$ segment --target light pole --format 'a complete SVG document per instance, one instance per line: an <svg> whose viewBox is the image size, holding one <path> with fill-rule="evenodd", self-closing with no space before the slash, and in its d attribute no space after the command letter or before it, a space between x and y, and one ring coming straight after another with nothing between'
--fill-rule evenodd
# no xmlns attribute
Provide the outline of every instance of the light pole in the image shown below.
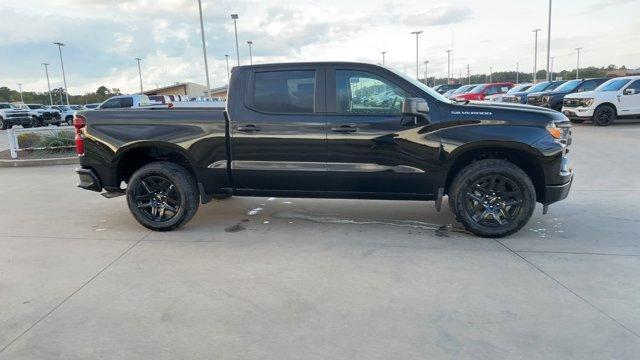
<svg viewBox="0 0 640 360"><path fill-rule="evenodd" d="M48 89L50 100L50 105L53 105L52 95L50 85L50 83L48 71L48 63L42 63L45 69L45 72L47 81Z"/></svg>
<svg viewBox="0 0 640 360"><path fill-rule="evenodd" d="M446 50L447 56L447 84L451 83L450 82L451 73L450 70L450 55L452 50L450 49L451 50Z"/></svg>
<svg viewBox="0 0 640 360"><path fill-rule="evenodd" d="M424 61L425 66L425 70L424 74L425 78L425 85L428 85L428 65L429 61L427 60L428 61Z"/></svg>
<svg viewBox="0 0 640 360"><path fill-rule="evenodd" d="M24 103L23 95L21 87L21 85L23 84L19 83L17 84L19 88L19 92L22 104L23 103Z"/></svg>
<svg viewBox="0 0 640 360"><path fill-rule="evenodd" d="M550 67L550 74L549 81L552 81L553 79L553 66L555 57L551 57L550 60L551 58Z"/></svg>
<svg viewBox="0 0 640 360"><path fill-rule="evenodd" d="M548 23L547 44L547 59L546 74L549 81L551 80L550 73L550 49L551 27L551 22L552 4L552 0L549 0L548 13Z"/></svg>
<svg viewBox="0 0 640 360"><path fill-rule="evenodd" d="M519 84L519 62L517 62L516 65L516 84Z"/></svg>
<svg viewBox="0 0 640 360"><path fill-rule="evenodd" d="M415 34L416 38L416 77L418 80L419 76L419 34L423 33L421 32L423 31L413 31L415 32L411 32L411 34Z"/></svg>
<svg viewBox="0 0 640 360"><path fill-rule="evenodd" d="M249 45L250 61L250 65L254 64L252 62L252 46L253 42L251 41L247 41L248 46Z"/></svg>
<svg viewBox="0 0 640 360"><path fill-rule="evenodd" d="M381 52L382 56L382 64L384 67L385 63L386 65L385 58L386 51L383 51Z"/></svg>
<svg viewBox="0 0 640 360"><path fill-rule="evenodd" d="M240 66L239 53L238 37L237 28L237 24L236 22L239 17L238 18L238 14L231 14L231 18L233 19L234 23L235 38L236 46L237 61L237 65Z"/></svg>
<svg viewBox="0 0 640 360"><path fill-rule="evenodd" d="M230 78L229 63L229 55L225 54L226 65L227 75L227 84L231 83L230 82Z"/></svg>
<svg viewBox="0 0 640 360"><path fill-rule="evenodd" d="M492 80L492 75L493 71L491 66L490 69L489 80L489 84L490 83L494 82Z"/></svg>
<svg viewBox="0 0 640 360"><path fill-rule="evenodd" d="M205 35L203 21L202 8L201 4L201 0L198 0L199 18L200 19L201 35L203 54L205 67L206 83L207 89L206 91L207 97L210 97L210 80L208 68L208 63L206 49ZM142 83L141 88L142 90Z"/></svg>
<svg viewBox="0 0 640 360"><path fill-rule="evenodd" d="M57 45L59 49L59 51L61 66L63 76L64 90L66 98L67 105L69 105L69 97L67 89L66 77L64 67L61 49L62 46L65 46L64 43L58 42L54 42L53 44Z"/></svg>
<svg viewBox="0 0 640 360"><path fill-rule="evenodd" d="M467 66L467 73L468 81L468 85L470 85L470 67L468 63Z"/></svg>
<svg viewBox="0 0 640 360"><path fill-rule="evenodd" d="M144 93L143 92L143 87L141 71L141 68L140 61L143 59L139 58L135 58L137 61L137 63L139 71L140 90L140 94Z"/></svg>
<svg viewBox="0 0 640 360"><path fill-rule="evenodd" d="M533 78L533 82L535 85L537 78L537 58L538 38L538 33L541 29L537 28L539 29L534 29L533 31L535 34L534 56Z"/></svg>
<svg viewBox="0 0 640 360"><path fill-rule="evenodd" d="M580 78L579 77L580 59L580 50L583 48L579 47L575 49L577 52L577 58L576 75L576 79Z"/></svg>

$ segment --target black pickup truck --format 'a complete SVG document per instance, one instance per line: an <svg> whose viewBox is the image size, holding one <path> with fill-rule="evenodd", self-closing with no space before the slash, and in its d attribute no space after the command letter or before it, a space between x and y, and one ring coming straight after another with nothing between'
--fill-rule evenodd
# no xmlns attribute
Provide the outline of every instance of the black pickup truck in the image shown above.
<svg viewBox="0 0 640 360"><path fill-rule="evenodd" d="M420 82L387 68L369 64L340 62L241 65L233 69L226 108L184 108L161 106L79 112L74 120L77 150L80 156L79 187L100 192L109 197L125 193L131 213L143 226L155 230L172 230L188 222L194 215L200 203L231 196L264 196L435 201L438 211L445 195L457 219L473 234L488 237L502 237L518 231L531 218L536 202L543 203L545 213L549 204L563 199L568 195L573 175L567 156L571 138L570 121L560 112L524 105L450 101Z"/></svg>

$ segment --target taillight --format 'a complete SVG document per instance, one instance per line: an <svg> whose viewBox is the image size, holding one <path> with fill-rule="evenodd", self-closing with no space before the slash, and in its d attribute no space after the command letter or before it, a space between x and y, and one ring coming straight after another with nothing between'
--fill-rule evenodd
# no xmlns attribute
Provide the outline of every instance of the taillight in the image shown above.
<svg viewBox="0 0 640 360"><path fill-rule="evenodd" d="M84 137L81 131L82 128L86 127L86 118L81 115L76 115L73 120L73 125L76 130L75 141L77 154L80 156L83 156L85 152L84 143Z"/></svg>

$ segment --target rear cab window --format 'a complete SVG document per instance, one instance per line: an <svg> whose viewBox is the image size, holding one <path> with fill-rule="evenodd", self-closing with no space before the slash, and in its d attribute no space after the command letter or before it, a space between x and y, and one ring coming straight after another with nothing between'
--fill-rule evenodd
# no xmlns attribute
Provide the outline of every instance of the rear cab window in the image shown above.
<svg viewBox="0 0 640 360"><path fill-rule="evenodd" d="M284 114L307 114L314 113L316 106L315 102L316 70L311 69L309 70L288 70L256 71L253 76L253 90L251 104L253 109L260 112Z"/></svg>

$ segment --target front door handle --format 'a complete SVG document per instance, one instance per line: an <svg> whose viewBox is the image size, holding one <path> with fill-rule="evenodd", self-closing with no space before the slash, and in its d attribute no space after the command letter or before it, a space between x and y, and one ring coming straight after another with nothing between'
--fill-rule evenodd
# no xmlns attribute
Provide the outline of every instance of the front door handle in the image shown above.
<svg viewBox="0 0 640 360"><path fill-rule="evenodd" d="M249 125L239 126L236 127L236 130L242 132L254 132L261 131L261 128L257 126L250 124Z"/></svg>
<svg viewBox="0 0 640 360"><path fill-rule="evenodd" d="M343 133L350 133L358 131L356 126L348 125L341 125L338 127L332 127L331 130L332 132Z"/></svg>

